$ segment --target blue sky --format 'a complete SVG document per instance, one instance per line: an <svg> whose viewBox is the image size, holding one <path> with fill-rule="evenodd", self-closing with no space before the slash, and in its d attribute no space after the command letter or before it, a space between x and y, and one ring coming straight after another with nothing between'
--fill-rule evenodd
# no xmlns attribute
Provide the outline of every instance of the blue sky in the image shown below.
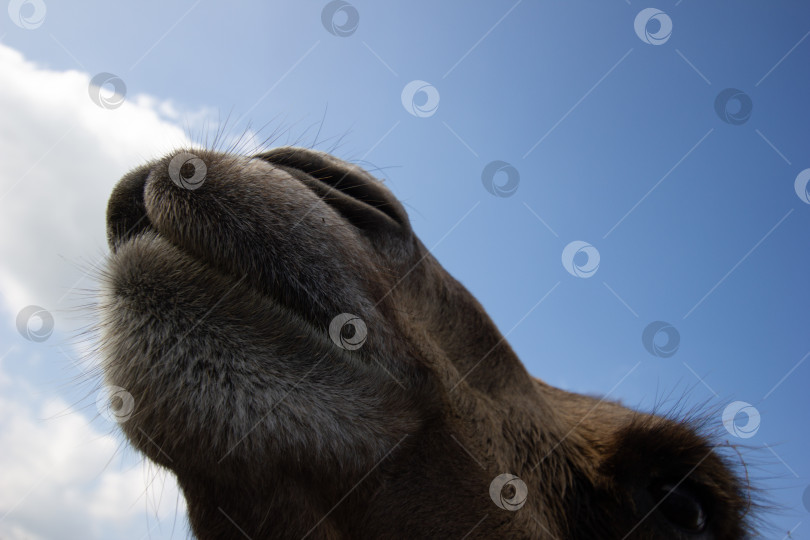
<svg viewBox="0 0 810 540"><path fill-rule="evenodd" d="M43 166L93 122L115 139L114 125L137 107L143 125L132 120L116 128L142 136L135 153L97 144L109 159L108 177L76 164L59 182L78 210L60 215L44 190L9 175L0 184L0 213L20 212L20 220L2 222L0 251L25 241L28 261L58 276L94 261L104 252L103 202L117 178L146 158L153 133L178 140L188 124L195 139L228 117L228 134L269 124L262 133L281 132L279 143L312 144L319 129L318 148L327 149L342 136L336 155L375 168L408 209L415 230L441 263L479 298L532 374L563 388L619 399L645 409L669 396L693 404L706 402L719 410L738 400L754 407L760 426L749 438L736 437L715 418L723 438L739 444L754 479L783 510L767 517L775 528L767 537L810 538L810 508L801 499L810 482L808 417L810 376L809 281L810 204L796 193L795 178L810 165L810 5L797 1L746 3L616 0L565 2L357 2L332 19L339 29L356 13L360 22L343 37L329 32L321 19L327 2L143 2L118 5L92 1L48 2L39 27L33 3L21 6L33 29L23 29L3 15L0 43L63 82L108 71L125 82L127 106L81 116L79 131L23 138L25 116L13 122L23 91L0 102L4 138L32 151L21 172ZM44 294L11 257L3 250L4 346L0 375L13 382L2 389L10 410L29 410L47 428L61 419L43 413L54 398L71 407L67 417L86 417L92 434L112 432L95 418L91 382L65 356L79 356L70 347L70 314L59 304L62 295ZM90 532L98 538L182 537L182 524L172 533L173 510L155 530L156 513L141 502L123 534L114 520ZM44 344L24 340L14 327L18 309L32 303L53 311L57 330ZM599 268L588 278L574 276L563 267L562 250L573 241L587 242L599 255ZM0 532L51 537L24 516L8 493L0 498ZM502 198L485 190L482 171L494 160L509 163L520 179L514 192ZM662 320L677 331L679 346L670 357L652 355L641 340L645 327ZM413 80L424 81L439 98L419 117L403 107L403 90ZM122 450L112 464L82 479L95 490L104 471L128 471L138 459ZM38 101L30 115L50 109L45 86L31 74ZM75 225L74 243L45 243ZM634 19L651 6L650 20L636 33ZM15 433L11 420L0 417L0 436ZM718 94L736 88L738 97L716 105ZM424 108L424 91L404 101ZM578 254L568 268L587 265L585 252ZM2 161L13 161L18 153L5 145ZM72 279L56 279L59 288L70 289Z"/></svg>

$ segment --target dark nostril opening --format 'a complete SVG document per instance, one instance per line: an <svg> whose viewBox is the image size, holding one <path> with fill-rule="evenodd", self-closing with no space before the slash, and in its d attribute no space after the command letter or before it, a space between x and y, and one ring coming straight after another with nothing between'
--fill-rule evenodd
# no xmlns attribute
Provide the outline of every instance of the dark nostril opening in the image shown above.
<svg viewBox="0 0 810 540"><path fill-rule="evenodd" d="M115 187L110 197L107 208L107 239L111 250L115 252L119 245L151 226L150 222L147 216L144 200L144 190L146 182L151 170L146 168L136 170L124 176Z"/></svg>
<svg viewBox="0 0 810 540"><path fill-rule="evenodd" d="M391 203L382 193L380 189L364 180L351 175L349 173L335 174L327 174L313 175L313 176L330 187L341 192L378 210L392 219L396 222L402 224L402 220L395 210Z"/></svg>
<svg viewBox="0 0 810 540"><path fill-rule="evenodd" d="M304 149L288 148L281 148L255 156L285 170L313 190L327 203L334 207L348 220L361 228L377 226L381 220L407 228L407 216L397 201L379 185L377 180L360 168L341 161L333 157Z"/></svg>

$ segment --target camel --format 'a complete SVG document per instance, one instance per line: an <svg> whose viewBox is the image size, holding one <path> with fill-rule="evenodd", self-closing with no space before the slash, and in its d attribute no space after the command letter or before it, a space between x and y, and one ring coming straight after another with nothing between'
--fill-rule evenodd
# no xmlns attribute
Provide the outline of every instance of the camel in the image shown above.
<svg viewBox="0 0 810 540"><path fill-rule="evenodd" d="M703 421L635 411L612 400L566 392L531 376L477 300L441 266L415 235L403 206L381 182L360 167L313 149L282 147L250 156L200 149L181 150L131 171L115 186L107 208L109 255L101 289L101 347L105 384L113 390L111 406L128 441L150 460L173 471L186 499L191 530L199 539L348 538L738 539L750 534L748 486L705 431Z"/></svg>

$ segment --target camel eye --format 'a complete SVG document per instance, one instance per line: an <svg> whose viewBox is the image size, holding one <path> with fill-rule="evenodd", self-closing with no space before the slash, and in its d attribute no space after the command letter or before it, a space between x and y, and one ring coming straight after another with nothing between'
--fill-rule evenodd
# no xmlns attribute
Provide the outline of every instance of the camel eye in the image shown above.
<svg viewBox="0 0 810 540"><path fill-rule="evenodd" d="M689 533L700 533L705 529L707 518L703 505L698 497L687 487L666 483L655 484L650 489L651 494L658 503L658 509L672 524Z"/></svg>

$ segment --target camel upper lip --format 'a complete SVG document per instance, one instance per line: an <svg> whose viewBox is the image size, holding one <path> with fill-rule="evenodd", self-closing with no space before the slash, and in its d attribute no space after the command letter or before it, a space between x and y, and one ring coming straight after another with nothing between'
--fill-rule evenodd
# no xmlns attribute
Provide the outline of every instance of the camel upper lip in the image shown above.
<svg viewBox="0 0 810 540"><path fill-rule="evenodd" d="M380 186L359 174L356 169L339 169L318 159L312 160L312 153L300 154L291 149L279 149L255 156L251 159L261 159L284 171L297 180L335 210L350 223L362 231L393 230L406 231L410 229L407 216L397 201ZM147 229L154 228L149 219L144 197L144 191L151 172L151 166L128 173L117 185L110 199L107 214L107 237L109 246L113 252L123 243Z"/></svg>
<svg viewBox="0 0 810 540"><path fill-rule="evenodd" d="M199 189L190 191L179 186L167 176L165 160L154 162L126 174L114 188L107 207L107 236L110 249L115 254L134 239L150 235L160 237L176 249L198 260L217 272L239 280L277 303L303 315L312 322L329 320L338 304L351 304L357 300L347 295L359 288L355 283L365 267L353 257L329 257L323 246L343 241L347 253L360 249L377 235L410 234L410 227L400 224L406 217L397 200L364 172L337 176L340 170L332 170L327 179L317 178L281 159L256 156L266 163L251 163L251 158L200 153L208 162L208 170L212 175ZM327 264L341 279L328 280L319 267ZM245 167L244 183L240 180L238 169ZM295 194L296 188L303 191L299 201ZM342 220L348 227L335 227ZM263 215L275 216L268 222ZM257 195L253 202L248 194ZM326 182L334 178L334 185Z"/></svg>
<svg viewBox="0 0 810 540"><path fill-rule="evenodd" d="M151 242L150 237L159 238L173 249L201 264L210 271L225 276L236 286L244 281L244 286L250 287L253 292L285 311L287 317L296 319L300 325L312 328L316 333L317 322L311 315L311 310L301 303L302 299L294 295L290 298L253 280L246 274L240 275L223 267L210 253L203 254L195 253L162 232L151 220L145 204L145 189L151 170L126 175L118 184L108 206L107 217L107 229L108 243L113 254L117 253L126 244L136 239Z"/></svg>

